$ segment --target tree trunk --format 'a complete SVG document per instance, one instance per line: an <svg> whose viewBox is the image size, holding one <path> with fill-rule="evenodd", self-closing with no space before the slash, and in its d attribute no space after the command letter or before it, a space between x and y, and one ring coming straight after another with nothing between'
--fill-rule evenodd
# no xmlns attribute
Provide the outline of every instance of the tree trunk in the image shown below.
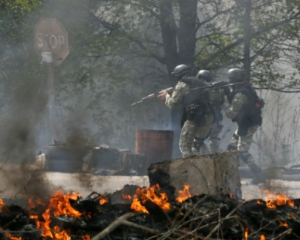
<svg viewBox="0 0 300 240"><path fill-rule="evenodd" d="M180 64L186 64L192 67L194 64L195 58L194 58L196 39L195 35L196 33L197 5L197 0L179 0L179 7L180 19L178 33L177 37L177 31L173 13L173 0L162 0L159 6L160 12L160 21L164 50L166 65L172 87L177 83L177 79L172 76L171 73L176 66ZM182 156L179 150L179 140L181 129L180 120L181 122L182 109L178 108L172 111L172 128L174 132L173 158L178 158ZM177 46L177 38L178 42L179 46Z"/></svg>
<svg viewBox="0 0 300 240"><path fill-rule="evenodd" d="M160 23L163 43L164 49L165 61L168 72L172 85L176 85L177 79L172 76L171 73L173 70L179 63L180 62L178 58L177 47L177 42L176 25L174 20L173 9L173 0L162 0L159 6L160 12Z"/></svg>
<svg viewBox="0 0 300 240"><path fill-rule="evenodd" d="M252 0L245 0L244 2L245 12L243 28L244 34L244 64L243 62L244 66L245 79L246 81L250 81L251 75L251 68L250 49L250 43L251 37L250 39L251 33L251 16Z"/></svg>
<svg viewBox="0 0 300 240"><path fill-rule="evenodd" d="M178 34L179 52L179 57L182 63L186 64L192 67L194 66L195 57L196 35L197 8L197 0L180 0L178 2L179 4L179 8L180 18Z"/></svg>

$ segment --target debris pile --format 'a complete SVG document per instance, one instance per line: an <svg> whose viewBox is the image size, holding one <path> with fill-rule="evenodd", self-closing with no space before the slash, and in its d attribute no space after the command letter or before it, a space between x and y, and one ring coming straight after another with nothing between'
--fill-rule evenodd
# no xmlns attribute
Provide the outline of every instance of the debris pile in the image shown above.
<svg viewBox="0 0 300 240"><path fill-rule="evenodd" d="M0 205L0 222L2 239L22 240L27 239L61 239L65 240L72 239L91 240L104 239L178 239L182 238L189 239L273 239L299 239L300 233L300 215L299 211L300 199L290 199L284 195L279 194L273 195L266 191L267 199L257 199L249 201L243 201L236 198L231 194L227 194L190 196L188 184L178 193L178 197L173 201L169 201L167 195L163 193L158 185L148 187L136 187L135 193L122 191L124 202L117 204L111 204L110 195L102 195L94 192L85 198L74 192L67 194L57 191L48 202L42 202L38 199L34 201L29 199L27 208L14 205L7 205L1 200Z"/></svg>
<svg viewBox="0 0 300 240"><path fill-rule="evenodd" d="M117 149L106 146L89 146L77 147L75 148L71 146L58 145L56 146L48 146L46 149L44 154L37 158L37 164L47 171L72 173L89 172L98 175L146 175L146 170L145 165L146 157L141 155L135 154L127 149Z"/></svg>

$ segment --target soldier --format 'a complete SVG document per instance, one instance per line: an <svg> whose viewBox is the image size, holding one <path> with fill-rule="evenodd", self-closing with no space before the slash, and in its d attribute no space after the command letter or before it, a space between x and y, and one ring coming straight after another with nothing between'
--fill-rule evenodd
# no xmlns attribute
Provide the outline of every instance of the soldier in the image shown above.
<svg viewBox="0 0 300 240"><path fill-rule="evenodd" d="M252 138L254 134L262 123L261 110L264 105L264 101L259 98L254 88L247 82L243 83L244 79L244 74L242 70L238 68L233 68L228 70L228 78L230 83L242 83L236 85L232 87L229 95L227 96L230 106L224 110L225 113L228 118L232 119L232 121L237 123L238 128L234 134L230 143L228 146L228 150L238 150L239 158L247 164L253 173L255 177L253 180L254 183L264 182L264 178L261 172L261 168L256 165L251 154L249 153L249 149L252 142Z"/></svg>
<svg viewBox="0 0 300 240"><path fill-rule="evenodd" d="M221 123L223 119L223 116L221 110L222 110L222 106L224 103L225 97L223 88L218 88L218 82L214 83L212 83L213 80L210 71L206 70L200 70L197 75L196 78L203 80L212 85L212 89L209 90L209 97L210 103L212 107L214 116L214 121L212 125L208 135L209 139L210 152L213 153L217 153L219 150L220 140L219 135L223 127ZM198 136L193 143L197 144L198 140ZM215 86L216 88L213 87Z"/></svg>
<svg viewBox="0 0 300 240"><path fill-rule="evenodd" d="M208 133L213 120L212 110L209 104L207 93L207 91L192 89L195 88L204 87L208 87L207 83L192 76L191 70L192 69L183 64L176 66L172 74L179 80L171 96L166 92L164 92L157 97L164 101L166 106L172 109L178 107L181 103L184 108L184 116L186 113L186 120L182 121L183 126L181 131L179 143L179 147L183 158L193 156L198 154L193 151L193 141L196 136L204 140Z"/></svg>

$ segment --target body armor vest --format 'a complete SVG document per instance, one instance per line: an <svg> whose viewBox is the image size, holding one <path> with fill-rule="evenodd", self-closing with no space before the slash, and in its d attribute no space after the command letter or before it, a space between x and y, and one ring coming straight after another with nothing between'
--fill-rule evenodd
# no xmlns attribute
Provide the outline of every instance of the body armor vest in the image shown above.
<svg viewBox="0 0 300 240"><path fill-rule="evenodd" d="M208 92L203 89L194 89L197 88L202 88L209 87L209 85L204 81L198 79L194 77L187 77L189 78L184 78L180 81L185 83L190 86L189 87L190 91L183 97L182 102L184 109L184 113L182 119L182 126L186 119L191 120L196 122L198 126L205 126L206 124L205 114L210 113L211 111Z"/></svg>
<svg viewBox="0 0 300 240"><path fill-rule="evenodd" d="M222 110L222 106L224 103L225 97L224 88L221 87L224 85L229 83L226 82L215 82L211 84L212 89L209 90L209 100L212 107L213 112L214 116L214 120L219 122L223 120Z"/></svg>
<svg viewBox="0 0 300 240"><path fill-rule="evenodd" d="M262 121L262 117L261 116L262 112L261 109L262 109L264 105L264 101L258 97L258 96L254 88L249 84L244 84L246 85L239 86L235 86L230 93L228 97L230 104L232 103L234 96L238 93L242 93L246 95L247 97L247 102L243 105L238 114L232 121L237 123L239 127L239 135L244 135L247 133L247 129L252 126L261 125Z"/></svg>

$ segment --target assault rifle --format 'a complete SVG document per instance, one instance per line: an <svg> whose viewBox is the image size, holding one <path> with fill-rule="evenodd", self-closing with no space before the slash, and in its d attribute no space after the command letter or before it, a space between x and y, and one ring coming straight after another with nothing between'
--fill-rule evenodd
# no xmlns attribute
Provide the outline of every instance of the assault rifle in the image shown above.
<svg viewBox="0 0 300 240"><path fill-rule="evenodd" d="M169 93L173 92L174 90L174 88L172 87L165 89L155 93L153 93L145 97L144 97L139 101L131 104L131 106L133 106L137 104L141 103L145 100L155 98L159 95L165 91Z"/></svg>
<svg viewBox="0 0 300 240"><path fill-rule="evenodd" d="M223 81L219 82L217 82L209 86L199 87L194 88L190 89L189 90L189 91L202 90L202 89L205 90L205 89L212 90L216 89L225 88L241 84L243 84L247 83L246 81L242 82L230 83Z"/></svg>
<svg viewBox="0 0 300 240"><path fill-rule="evenodd" d="M192 88L193 89L189 89L189 91L202 90L206 90L204 89L210 90L222 88L225 88L236 85L247 83L248 82L244 82L230 83L222 81L223 82L218 82L212 85L208 86ZM155 93L153 93L145 97L144 97L139 101L131 104L131 106L133 106L137 104L141 103L145 100L155 98L160 94L164 92L165 91L169 93L173 92L174 90L174 88L172 87L165 89Z"/></svg>

